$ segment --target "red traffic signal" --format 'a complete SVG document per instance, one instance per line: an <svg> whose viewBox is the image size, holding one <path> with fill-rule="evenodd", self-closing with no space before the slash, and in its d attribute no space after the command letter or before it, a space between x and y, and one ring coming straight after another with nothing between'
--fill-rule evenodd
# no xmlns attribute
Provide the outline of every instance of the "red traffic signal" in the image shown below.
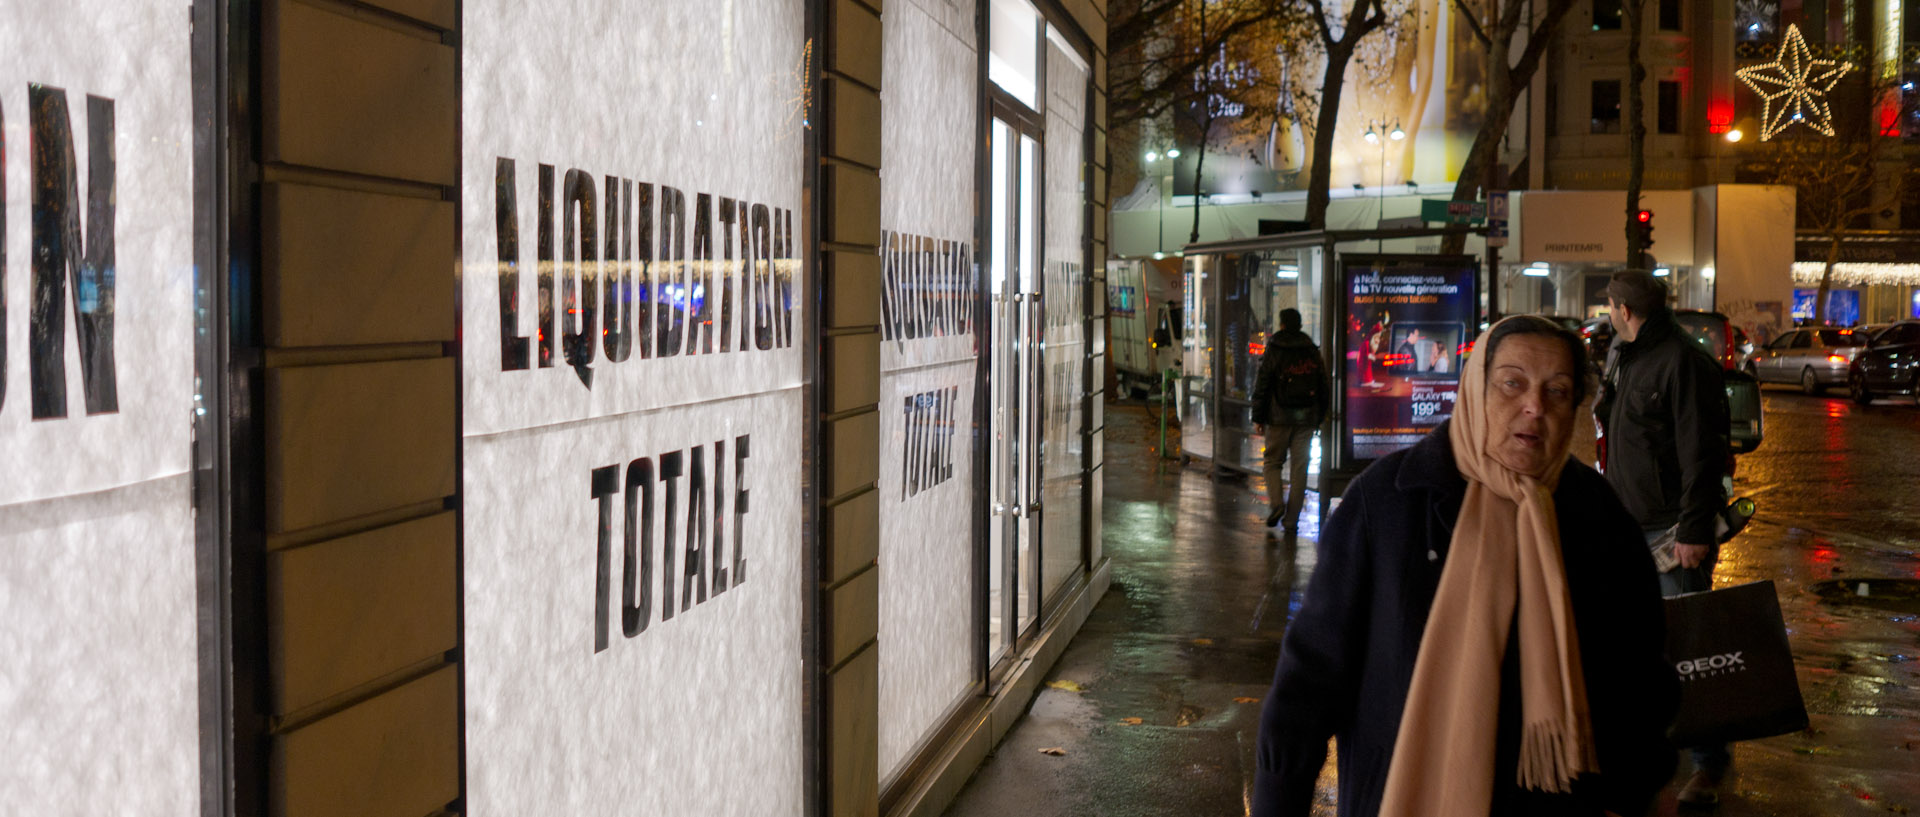
<svg viewBox="0 0 1920 817"><path fill-rule="evenodd" d="M1652 211L1643 209L1637 212L1637 221L1642 224L1651 224L1653 216Z"/></svg>
<svg viewBox="0 0 1920 817"><path fill-rule="evenodd" d="M1652 246L1654 242L1653 237L1653 211L1645 209L1637 210L1635 228L1638 232L1639 243L1642 250Z"/></svg>

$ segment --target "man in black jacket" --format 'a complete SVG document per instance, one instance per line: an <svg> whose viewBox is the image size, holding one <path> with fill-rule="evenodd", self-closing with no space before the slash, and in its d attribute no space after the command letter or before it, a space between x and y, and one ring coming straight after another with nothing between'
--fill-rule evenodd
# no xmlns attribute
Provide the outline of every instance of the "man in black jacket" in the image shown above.
<svg viewBox="0 0 1920 817"><path fill-rule="evenodd" d="M1616 334L1605 372L1606 389L1594 410L1603 423L1605 447L1604 474L1651 542L1669 529L1675 529L1678 567L1659 575L1662 592L1669 596L1712 589L1711 573L1717 558L1716 514L1726 505L1723 484L1727 456L1728 410L1721 366L1684 334L1667 305L1667 286L1643 270L1615 272L1607 288L1611 322ZM1679 796L1682 803L1710 806L1718 801L1718 788L1731 762L1725 744L1691 748L1696 770Z"/></svg>
<svg viewBox="0 0 1920 817"><path fill-rule="evenodd" d="M1270 336L1257 373L1252 398L1252 419L1265 441L1263 468L1270 497L1271 511L1265 522L1270 528L1285 517L1285 533L1295 535L1304 498L1310 448L1314 432L1325 419L1330 401L1329 377L1317 347L1301 329L1303 316L1296 309L1288 308L1280 312L1281 330ZM1282 504L1280 490L1283 467L1290 463L1286 501Z"/></svg>

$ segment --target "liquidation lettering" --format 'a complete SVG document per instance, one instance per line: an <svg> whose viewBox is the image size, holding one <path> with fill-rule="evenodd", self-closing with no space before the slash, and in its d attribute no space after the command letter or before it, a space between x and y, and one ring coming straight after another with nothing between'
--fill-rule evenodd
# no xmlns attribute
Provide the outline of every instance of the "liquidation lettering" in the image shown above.
<svg viewBox="0 0 1920 817"><path fill-rule="evenodd" d="M882 310L883 339L902 342L920 339L970 335L973 331L976 279L970 243L883 230L880 248L883 275Z"/></svg>
<svg viewBox="0 0 1920 817"><path fill-rule="evenodd" d="M90 415L118 412L117 367L114 351L115 281L116 132L114 100L91 95L86 99L88 162L86 217L83 230L73 131L66 90L38 84L28 84L29 114L31 293L27 350L31 417L38 420L69 417L66 374L66 316L69 308L74 316L85 411ZM8 363L5 281L7 269L4 241L0 241L0 409L4 409ZM0 157L5 153L4 111L0 111ZM5 209L0 207L0 237L6 234ZM0 163L0 188L5 184L4 165Z"/></svg>
<svg viewBox="0 0 1920 817"><path fill-rule="evenodd" d="M610 643L616 500L621 506L620 593L620 631L625 638L634 638L647 630L657 607L662 623L743 584L747 575L744 549L746 517L750 510L750 492L746 485L746 467L751 450L750 434L632 460L623 467L616 463L591 470L589 491L597 510L594 652L606 651ZM656 573L660 581L657 601L654 592ZM656 551L654 532L661 532Z"/></svg>
<svg viewBox="0 0 1920 817"><path fill-rule="evenodd" d="M794 281L799 266L792 210L701 192L693 192L607 175L600 184L585 169L567 169L561 181L556 215L555 166L538 164L535 242L537 321L532 337L522 334L520 292L522 260L516 160L496 158L495 220L501 371L554 367L554 337L560 338L561 359L590 390L597 357L610 364L670 357L766 351L793 347ZM555 262L556 217L560 250Z"/></svg>
<svg viewBox="0 0 1920 817"><path fill-rule="evenodd" d="M903 400L904 440L901 468L901 496L903 500L946 482L954 476L953 441L955 429L955 410L958 404L958 387L945 387L908 396Z"/></svg>

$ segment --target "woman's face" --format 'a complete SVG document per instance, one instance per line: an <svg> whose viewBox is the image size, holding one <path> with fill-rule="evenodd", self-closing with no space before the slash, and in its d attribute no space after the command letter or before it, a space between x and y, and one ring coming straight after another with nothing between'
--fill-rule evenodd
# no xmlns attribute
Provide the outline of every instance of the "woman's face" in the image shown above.
<svg viewBox="0 0 1920 817"><path fill-rule="evenodd" d="M1573 398L1576 374L1564 344L1544 334L1522 334L1505 337L1499 344L1490 368L1487 387L1489 455L1512 471L1536 477L1545 475L1555 456L1562 456L1571 433L1575 407Z"/></svg>

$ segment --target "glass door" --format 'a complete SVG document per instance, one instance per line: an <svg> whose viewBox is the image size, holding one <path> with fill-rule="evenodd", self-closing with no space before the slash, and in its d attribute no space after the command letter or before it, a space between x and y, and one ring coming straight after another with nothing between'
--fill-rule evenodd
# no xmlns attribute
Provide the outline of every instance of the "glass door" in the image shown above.
<svg viewBox="0 0 1920 817"><path fill-rule="evenodd" d="M1041 158L1038 128L997 110L989 133L991 242L987 274L992 313L989 337L991 401L988 648L989 665L996 664L1037 619L1039 603L1037 560L1042 512L1039 458L1043 416L1040 393L1043 316L1040 294L1039 194Z"/></svg>

